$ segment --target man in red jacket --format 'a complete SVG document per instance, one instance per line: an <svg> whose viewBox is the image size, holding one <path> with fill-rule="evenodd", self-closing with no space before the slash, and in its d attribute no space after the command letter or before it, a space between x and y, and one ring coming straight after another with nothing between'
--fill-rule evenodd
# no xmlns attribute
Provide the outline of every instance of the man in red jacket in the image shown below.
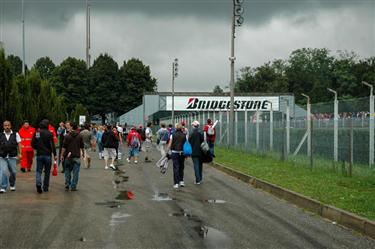
<svg viewBox="0 0 375 249"><path fill-rule="evenodd" d="M34 151L31 145L32 138L36 129L31 126L30 126L28 121L26 120L25 120L23 125L20 129L18 133L19 133L21 140L21 146L22 150L21 152L22 156L20 164L21 166L21 170L22 172L26 172L26 170L30 172L32 167L33 159L34 155Z"/></svg>

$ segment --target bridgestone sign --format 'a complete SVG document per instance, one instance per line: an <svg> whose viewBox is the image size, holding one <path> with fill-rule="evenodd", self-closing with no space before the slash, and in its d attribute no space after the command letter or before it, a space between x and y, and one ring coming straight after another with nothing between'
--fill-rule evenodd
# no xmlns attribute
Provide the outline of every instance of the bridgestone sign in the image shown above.
<svg viewBox="0 0 375 249"><path fill-rule="evenodd" d="M200 96L196 97L190 96L175 96L174 99L175 111L223 111L230 110L230 97L216 96ZM271 102L273 111L279 111L279 96L241 96L239 97L235 97L234 103L234 107L236 111L257 111L255 110L263 111L267 111L271 110ZM171 111L172 109L172 97L167 95L166 100L166 110Z"/></svg>

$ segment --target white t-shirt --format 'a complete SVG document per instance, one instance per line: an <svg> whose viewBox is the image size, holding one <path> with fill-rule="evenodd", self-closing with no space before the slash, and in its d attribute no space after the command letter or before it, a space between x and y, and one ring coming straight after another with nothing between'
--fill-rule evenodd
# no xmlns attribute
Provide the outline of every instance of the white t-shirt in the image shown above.
<svg viewBox="0 0 375 249"><path fill-rule="evenodd" d="M19 134L18 133L17 131L16 134L16 139L17 143L20 143L21 142L21 138ZM11 134L13 134L13 131L11 131L8 135L4 130L4 133L6 137L7 140L9 140Z"/></svg>
<svg viewBox="0 0 375 249"><path fill-rule="evenodd" d="M152 131L150 127L147 127L145 131L146 138L150 139L152 136Z"/></svg>

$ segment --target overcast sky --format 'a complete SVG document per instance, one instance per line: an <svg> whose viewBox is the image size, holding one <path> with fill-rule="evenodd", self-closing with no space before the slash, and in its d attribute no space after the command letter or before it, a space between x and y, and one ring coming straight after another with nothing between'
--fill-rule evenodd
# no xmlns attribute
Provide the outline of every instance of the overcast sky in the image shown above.
<svg viewBox="0 0 375 249"><path fill-rule="evenodd" d="M124 61L133 57L141 59L145 64L150 66L153 76L158 79L158 91L170 91L171 79L171 64L176 56L179 60L179 75L176 81L176 91L211 91L216 84L224 87L229 84L230 66L229 62L230 48L231 0L91 0L91 53L93 58L105 52L111 55L121 66ZM293 50L304 47L327 48L334 52L341 50L353 51L363 57L375 56L375 0L245 0L245 24L237 29L237 37L235 42L236 58L236 70L246 66L254 67L275 59L286 59ZM67 57L72 56L85 59L85 0L25 0L26 44L26 62L30 67L39 57L48 56L57 64ZM5 44L7 54L15 54L22 57L21 0L0 0L0 38Z"/></svg>

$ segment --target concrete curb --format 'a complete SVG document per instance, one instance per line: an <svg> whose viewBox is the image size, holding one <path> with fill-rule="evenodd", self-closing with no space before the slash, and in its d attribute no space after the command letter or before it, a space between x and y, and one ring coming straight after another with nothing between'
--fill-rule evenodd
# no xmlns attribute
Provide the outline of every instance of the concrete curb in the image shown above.
<svg viewBox="0 0 375 249"><path fill-rule="evenodd" d="M266 191L278 197L296 205L309 211L318 214L323 217L342 225L362 233L374 239L375 239L375 222L369 220L354 214L332 206L324 204L318 201L289 190L283 188L268 182L246 174L217 163L212 163L211 166L223 172L255 187Z"/></svg>

